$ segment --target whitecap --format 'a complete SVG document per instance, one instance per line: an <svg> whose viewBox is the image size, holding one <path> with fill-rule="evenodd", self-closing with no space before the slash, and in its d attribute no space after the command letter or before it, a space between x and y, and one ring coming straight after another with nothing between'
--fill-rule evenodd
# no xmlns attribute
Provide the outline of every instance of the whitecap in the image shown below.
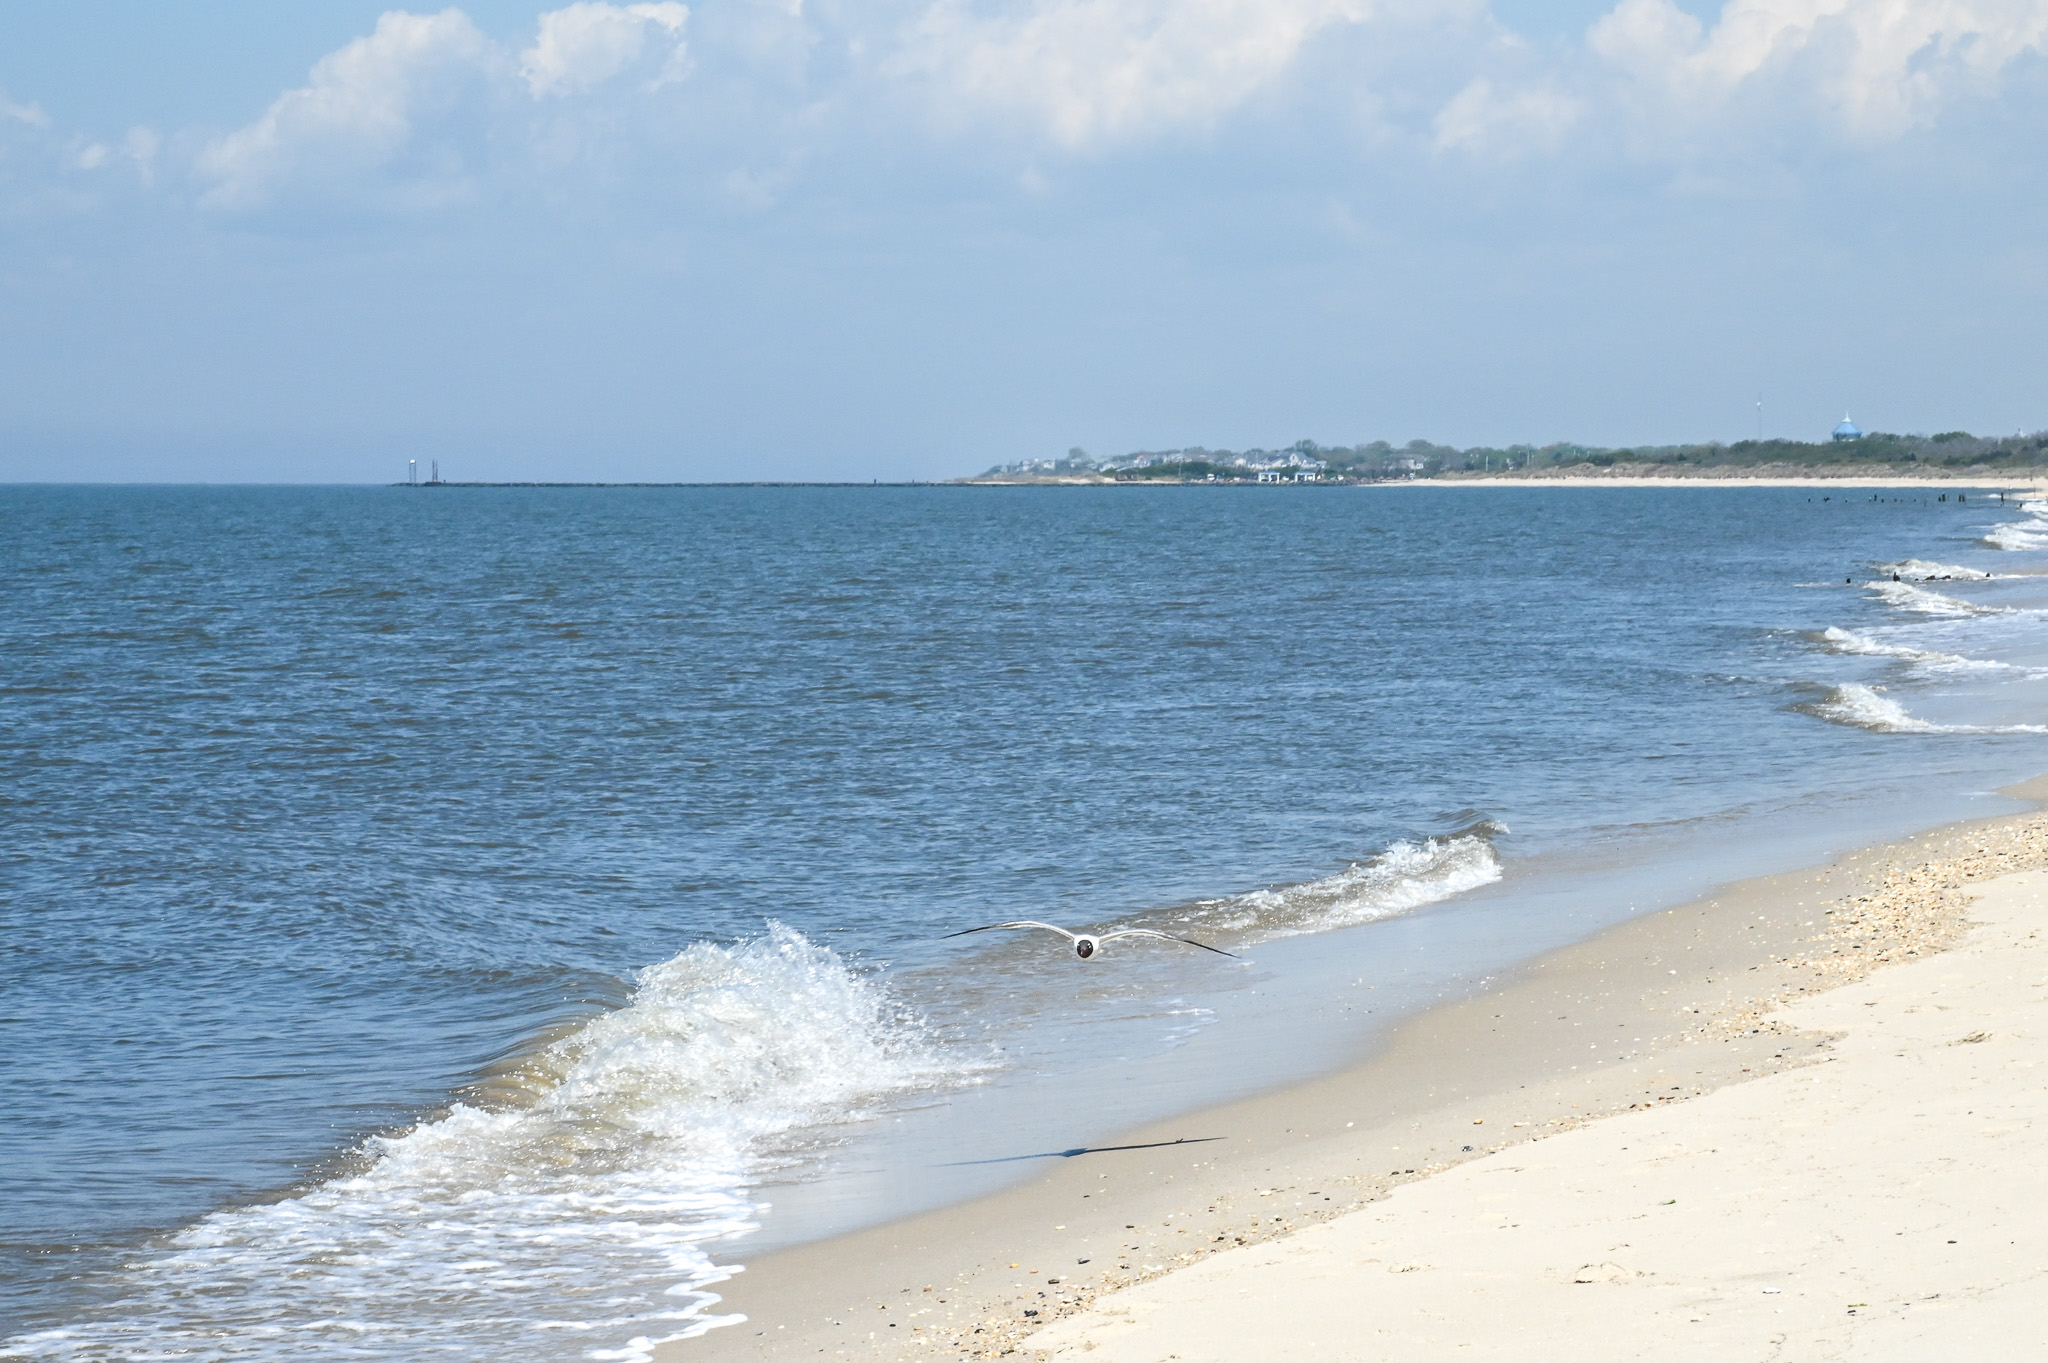
<svg viewBox="0 0 2048 1363"><path fill-rule="evenodd" d="M2029 500L2019 504L2024 517L1993 527L1984 537L1984 543L2001 550L2020 551L2048 548L2048 500Z"/></svg>
<svg viewBox="0 0 2048 1363"><path fill-rule="evenodd" d="M1870 591L1888 604L1896 608L1921 613L1953 617L2010 613L2010 608L1977 604L1915 586L1905 582L1876 581L1867 584Z"/></svg>
<svg viewBox="0 0 2048 1363"><path fill-rule="evenodd" d="M1958 580L1983 580L1992 578L1995 574L1963 566L1945 564L1916 558L1893 563L1878 564L1879 571L1889 574L1895 574L1903 581Z"/></svg>
<svg viewBox="0 0 2048 1363"><path fill-rule="evenodd" d="M1448 836L1394 842L1380 853L1331 876L1308 882L1199 902L1180 920L1183 924L1236 934L1249 942L1353 926L1406 913L1501 879L1501 863L1489 837L1505 830L1489 822L1478 829Z"/></svg>
<svg viewBox="0 0 2048 1363"><path fill-rule="evenodd" d="M361 1170L276 1203L213 1213L125 1269L117 1298L84 1322L7 1341L13 1356L39 1360L286 1359L322 1352L374 1359L552 1357L646 1360L657 1345L743 1319L715 1313L715 1286L738 1268L715 1261L712 1246L752 1228L757 1210L746 1190L802 1131L859 1115L890 1095L963 1078L886 991L793 930L773 925L764 937L731 947L700 943L641 973L632 1000L539 1050L502 1085L522 1100L498 1111L463 1104L402 1134L370 1140Z"/></svg>
<svg viewBox="0 0 2048 1363"><path fill-rule="evenodd" d="M1918 649L1903 645L1885 643L1863 634L1830 626L1822 631L1820 638L1831 651L1847 655L1889 657L1908 662L1923 670L1936 672L1994 670L2016 670L2015 665L1994 660L1974 659L1958 655Z"/></svg>
<svg viewBox="0 0 2048 1363"><path fill-rule="evenodd" d="M1901 704L1872 687L1853 682L1831 687L1822 701L1797 707L1830 722L1887 733L1944 734L2048 734L2048 726L2036 725L1988 726L1934 724L1913 715Z"/></svg>

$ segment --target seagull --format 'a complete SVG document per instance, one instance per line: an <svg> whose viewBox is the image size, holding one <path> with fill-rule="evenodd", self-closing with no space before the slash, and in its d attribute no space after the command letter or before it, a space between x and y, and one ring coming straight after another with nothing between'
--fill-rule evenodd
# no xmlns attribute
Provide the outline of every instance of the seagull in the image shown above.
<svg viewBox="0 0 2048 1363"><path fill-rule="evenodd" d="M1018 920L964 930L944 935L948 938L994 930L1034 928L1048 930L1066 937L1073 945L1077 956L1084 960L1092 958L1106 941L1125 937L1146 937L1182 943L1236 959L1235 954L1187 938L1147 929L1128 929L1102 934L1078 934L1053 924L1032 920Z"/></svg>

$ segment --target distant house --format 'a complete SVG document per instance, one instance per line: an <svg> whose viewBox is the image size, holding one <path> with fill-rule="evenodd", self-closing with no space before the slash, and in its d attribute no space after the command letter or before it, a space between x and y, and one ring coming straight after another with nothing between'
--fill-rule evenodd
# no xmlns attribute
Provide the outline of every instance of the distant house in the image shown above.
<svg viewBox="0 0 2048 1363"><path fill-rule="evenodd" d="M1319 480L1321 476L1319 471L1308 469L1299 469L1294 474L1294 481L1298 483L1303 482L1311 482Z"/></svg>
<svg viewBox="0 0 2048 1363"><path fill-rule="evenodd" d="M1863 433L1851 420L1846 412L1842 422L1835 427L1832 433L1832 440L1836 442L1856 441L1862 438Z"/></svg>
<svg viewBox="0 0 2048 1363"><path fill-rule="evenodd" d="M1277 469L1259 469L1256 478L1259 483L1277 483L1282 481L1282 472Z"/></svg>

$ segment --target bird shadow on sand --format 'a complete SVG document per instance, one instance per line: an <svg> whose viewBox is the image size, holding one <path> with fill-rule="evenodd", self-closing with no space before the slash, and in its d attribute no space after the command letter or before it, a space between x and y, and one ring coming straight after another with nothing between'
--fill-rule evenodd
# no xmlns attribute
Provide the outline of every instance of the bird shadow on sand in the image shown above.
<svg viewBox="0 0 2048 1363"><path fill-rule="evenodd" d="M959 1167L1055 1158L1068 1159L1086 1155L1115 1152L1167 1148L1180 1145L1203 1143L1226 1139L1222 1137L1180 1138L1168 1141L1101 1147L1076 1147L1062 1150L977 1160L949 1162L935 1167Z"/></svg>

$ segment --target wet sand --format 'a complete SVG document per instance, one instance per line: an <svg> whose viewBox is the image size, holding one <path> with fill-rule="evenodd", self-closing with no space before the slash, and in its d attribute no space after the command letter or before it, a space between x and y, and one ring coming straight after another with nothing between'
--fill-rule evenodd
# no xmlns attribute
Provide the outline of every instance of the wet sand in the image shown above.
<svg viewBox="0 0 2048 1363"><path fill-rule="evenodd" d="M1423 1195L1465 1207L1485 1166L1537 1157L1562 1171L1523 1181L1569 1199L1578 1179L1604 1185L1610 1131L1655 1120L1683 1123L1729 1096L1781 1109L1814 1064L1851 1074L1837 1026L1812 1022L1797 1001L1864 978L1881 965L1933 961L1965 935L1971 887L2008 872L2048 865L2048 819L2032 814L1965 824L1845 856L1831 865L1738 884L1706 901L1638 918L1529 963L1493 990L1415 1016L1359 1064L1324 1078L1142 1127L1094 1148L1047 1152L1043 1174L989 1197L763 1257L729 1282L722 1306L749 1319L658 1351L662 1359L987 1356L1045 1347L1140 1359L1247 1356L1248 1341L1300 1319L1313 1336L1335 1318L1301 1302L1276 1312L1212 1299L1268 1300L1303 1271L1287 1254L1332 1254L1324 1239L1408 1235L1381 1222ZM1163 1329L1204 1301L1205 1336L1236 1339L1233 1351L1187 1352L1204 1346ZM1341 1296L1350 1282L1334 1269L1317 1279ZM1343 1357L1380 1358L1360 1335ZM1529 1146L1566 1132L1590 1155L1565 1144ZM1416 1357L1411 1343L1390 1343L1385 1357ZM2040 800L2048 781L2013 792ZM1612 1273L1656 1272L1627 1262Z"/></svg>

